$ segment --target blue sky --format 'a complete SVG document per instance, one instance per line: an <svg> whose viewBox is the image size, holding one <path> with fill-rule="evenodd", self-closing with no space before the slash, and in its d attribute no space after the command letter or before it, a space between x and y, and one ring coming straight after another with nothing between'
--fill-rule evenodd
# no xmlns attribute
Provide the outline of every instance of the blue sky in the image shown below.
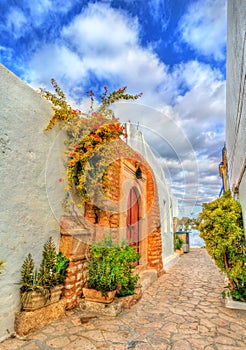
<svg viewBox="0 0 246 350"><path fill-rule="evenodd" d="M133 106L120 104L116 109L122 121L130 120L140 126L166 172L167 179L175 195L189 208L215 198L218 194L221 186L218 169L225 137L224 132L225 120L226 12L226 0L103 0L99 1L71 0L0 0L0 62L34 88L45 87L51 89L50 80L53 76L65 92L72 104L85 109L89 102L85 91L92 89L98 93L105 84L111 90L127 85L129 93L143 92L142 98Z"/></svg>

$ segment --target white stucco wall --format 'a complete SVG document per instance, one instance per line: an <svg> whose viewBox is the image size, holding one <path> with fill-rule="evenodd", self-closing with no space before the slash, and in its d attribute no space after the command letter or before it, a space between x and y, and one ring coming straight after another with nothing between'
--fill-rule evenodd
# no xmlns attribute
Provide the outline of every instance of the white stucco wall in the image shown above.
<svg viewBox="0 0 246 350"><path fill-rule="evenodd" d="M246 72L246 0L228 0L228 20L227 43L227 99L226 106L227 110L226 121L226 143L228 159L228 165L230 188L233 189L236 185L239 190L239 199L242 205L244 220L244 224L246 229L246 173L245 169L246 155L246 78L245 80Z"/></svg>
<svg viewBox="0 0 246 350"><path fill-rule="evenodd" d="M20 270L24 259L28 253L32 253L37 263L40 262L43 245L51 235L58 246L59 240L59 225L49 204L46 182L46 177L48 176L49 187L48 192L55 188L57 193L50 195L57 204L64 195L64 190L59 185L58 179L61 175L61 160L56 164L48 161L51 149L61 155L61 150L58 144L54 148L54 143L58 130L53 130L49 132L43 132L53 113L50 103L41 98L39 94L24 83L0 64L0 181L1 185L0 192L0 241L1 245L0 260L6 261L6 266L0 278L0 341L6 338L14 332L14 313L19 310L19 286L15 284L20 281ZM56 160L60 157L52 157Z"/></svg>
<svg viewBox="0 0 246 350"><path fill-rule="evenodd" d="M14 331L14 322L15 312L20 311L19 287L16 283L20 281L20 270L25 257L31 252L35 260L37 267L40 262L43 245L51 235L59 247L59 219L63 212L61 205L64 195L64 183L57 180L64 175L63 158L63 133L57 128L48 132L43 132L53 113L51 105L36 92L0 64L0 179L1 183L0 194L0 240L1 246L0 259L6 262L5 268L0 278L0 341L10 336ZM176 205L166 184L164 173L144 139L142 134L128 123L129 145L142 154L149 163L155 173L158 189L161 218L161 227L163 250L163 259L165 270L169 267L176 257L173 253L172 211Z"/></svg>
<svg viewBox="0 0 246 350"><path fill-rule="evenodd" d="M177 200L172 194L168 186L166 181L164 172L161 166L151 150L150 146L146 142L142 133L135 128L129 121L126 125L126 131L128 135L127 144L142 155L146 160L151 167L154 172L157 185L158 194L160 211L161 225L162 247L162 254L164 269L168 269L176 259L176 255L174 254L173 235L173 218L177 213L177 207L178 205Z"/></svg>

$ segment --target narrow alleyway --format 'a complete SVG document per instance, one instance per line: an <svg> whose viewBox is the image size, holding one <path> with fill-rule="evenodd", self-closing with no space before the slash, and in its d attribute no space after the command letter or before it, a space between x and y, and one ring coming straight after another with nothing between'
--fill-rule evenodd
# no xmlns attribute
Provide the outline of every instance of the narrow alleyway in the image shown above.
<svg viewBox="0 0 246 350"><path fill-rule="evenodd" d="M24 340L16 339L10 339L0 344L0 350L22 349L29 350L49 350L53 349L64 350L95 350L134 349L149 350L153 349L166 350L188 350L192 349L221 350L246 349L246 311L233 310L225 308L221 293L225 284L224 279L204 249L191 249L190 253L183 255L171 269L146 290L141 300L129 310L125 311L115 318L111 317L90 318L87 323L82 323L83 311L77 310L69 311L66 317L55 322L32 334Z"/></svg>

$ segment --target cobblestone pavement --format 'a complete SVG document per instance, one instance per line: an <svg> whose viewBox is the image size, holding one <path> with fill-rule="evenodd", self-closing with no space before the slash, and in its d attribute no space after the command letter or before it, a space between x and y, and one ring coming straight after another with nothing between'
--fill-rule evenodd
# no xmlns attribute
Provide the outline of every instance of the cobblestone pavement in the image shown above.
<svg viewBox="0 0 246 350"><path fill-rule="evenodd" d="M82 310L77 309L67 312L67 316L49 325L30 335L25 339L9 339L0 344L0 350L22 349L29 350L49 350L53 349L64 350L91 350L98 349L102 350L133 349L150 350L154 349L165 350L188 350L192 349L221 350L246 349L246 311L228 309L224 307L224 302L220 295L225 284L224 279L204 249L192 249L189 253L182 256L171 269L146 290L141 300L130 309L125 311L116 317L85 318Z"/></svg>

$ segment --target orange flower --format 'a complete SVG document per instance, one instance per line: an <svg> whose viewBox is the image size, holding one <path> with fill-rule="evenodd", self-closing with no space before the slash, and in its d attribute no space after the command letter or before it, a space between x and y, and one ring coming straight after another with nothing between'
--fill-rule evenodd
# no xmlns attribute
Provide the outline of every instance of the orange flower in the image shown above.
<svg viewBox="0 0 246 350"><path fill-rule="evenodd" d="M61 182L64 180L61 178L59 178L58 181Z"/></svg>
<svg viewBox="0 0 246 350"><path fill-rule="evenodd" d="M74 166L75 162L74 161L70 161L69 165L72 166Z"/></svg>

